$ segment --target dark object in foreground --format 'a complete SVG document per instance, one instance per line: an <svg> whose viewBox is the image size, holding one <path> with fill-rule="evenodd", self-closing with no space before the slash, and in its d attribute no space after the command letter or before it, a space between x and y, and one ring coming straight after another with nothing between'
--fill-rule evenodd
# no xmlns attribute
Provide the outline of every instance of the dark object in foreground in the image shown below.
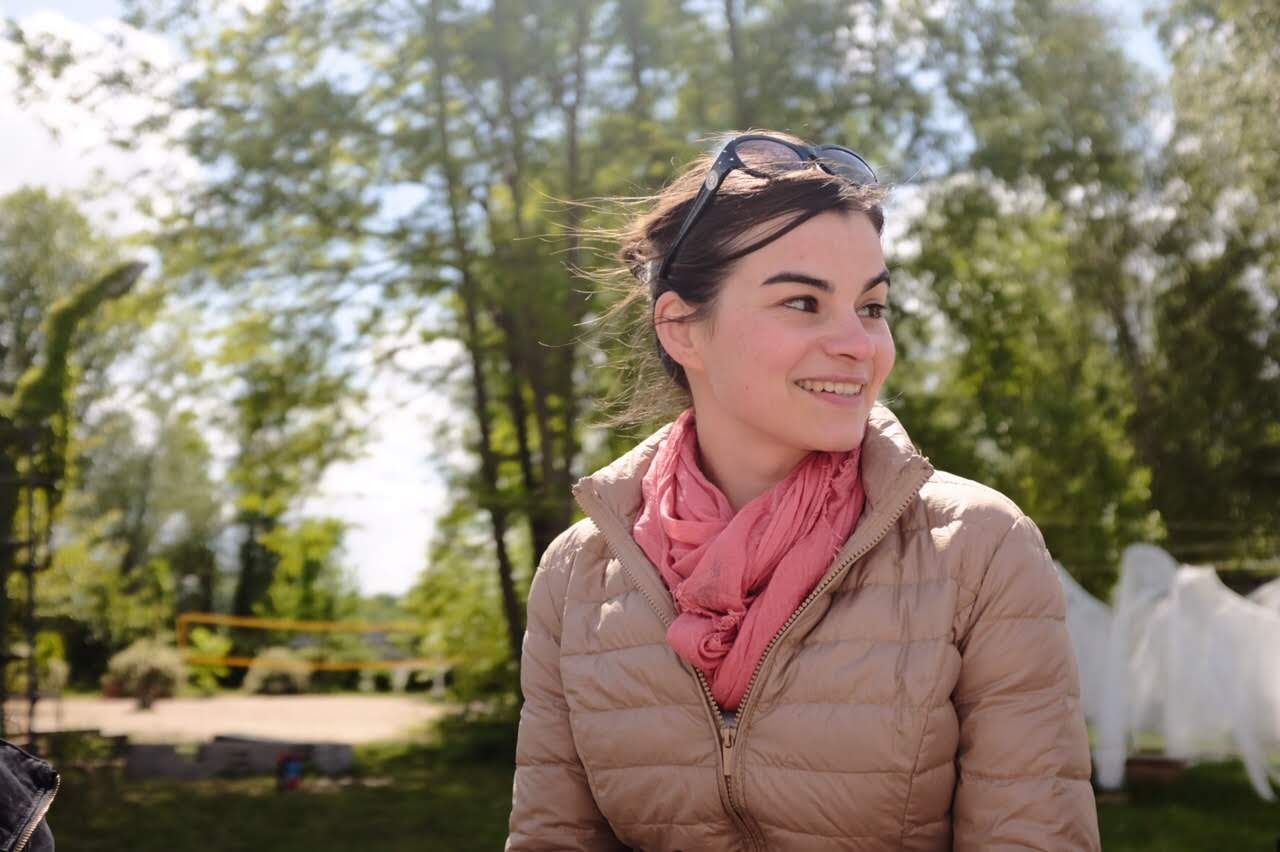
<svg viewBox="0 0 1280 852"><path fill-rule="evenodd" d="M0 849L4 852L54 852L53 835L44 819L58 791L60 778L49 764L4 740L0 740Z"/></svg>
<svg viewBox="0 0 1280 852"><path fill-rule="evenodd" d="M306 759L304 755L298 752L291 751L280 754L277 761L277 789L281 791L294 790L298 789L301 784L306 764Z"/></svg>
<svg viewBox="0 0 1280 852"><path fill-rule="evenodd" d="M1158 755L1134 756L1127 758L1125 766L1125 783L1168 784L1175 783L1181 780L1186 768L1186 761Z"/></svg>

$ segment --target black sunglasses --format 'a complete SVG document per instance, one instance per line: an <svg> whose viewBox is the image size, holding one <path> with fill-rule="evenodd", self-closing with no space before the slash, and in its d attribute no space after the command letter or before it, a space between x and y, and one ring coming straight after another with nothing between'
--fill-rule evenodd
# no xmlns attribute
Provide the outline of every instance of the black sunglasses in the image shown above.
<svg viewBox="0 0 1280 852"><path fill-rule="evenodd" d="M815 164L825 171L860 185L876 184L878 180L874 171L863 157L847 147L835 145L808 146L761 134L746 134L734 138L725 144L710 169L676 237L658 269L656 280L665 279L683 242L705 210L729 173L736 169L761 178L767 178L772 174L809 167Z"/></svg>

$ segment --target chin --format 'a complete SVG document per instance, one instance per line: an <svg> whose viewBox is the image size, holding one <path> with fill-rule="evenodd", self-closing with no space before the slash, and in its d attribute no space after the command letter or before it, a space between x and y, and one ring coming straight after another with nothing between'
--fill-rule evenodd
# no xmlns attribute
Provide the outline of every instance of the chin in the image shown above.
<svg viewBox="0 0 1280 852"><path fill-rule="evenodd" d="M846 428L815 434L805 435L806 440L798 442L809 450L814 451L837 453L852 451L860 446L865 434L865 423L855 428Z"/></svg>

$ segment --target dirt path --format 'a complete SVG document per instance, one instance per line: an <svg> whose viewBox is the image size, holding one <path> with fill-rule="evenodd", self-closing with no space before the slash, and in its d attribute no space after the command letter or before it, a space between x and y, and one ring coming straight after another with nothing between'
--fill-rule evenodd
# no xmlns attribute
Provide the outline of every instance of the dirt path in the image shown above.
<svg viewBox="0 0 1280 852"><path fill-rule="evenodd" d="M159 701L150 711L140 711L132 699L69 697L60 702L42 700L37 706L36 731L67 729L99 729L106 735L127 734L134 742L182 742L205 741L217 735L234 735L357 744L412 735L449 708L420 698L393 696L231 696L202 699L172 699ZM9 704L8 720L25 727L26 704Z"/></svg>

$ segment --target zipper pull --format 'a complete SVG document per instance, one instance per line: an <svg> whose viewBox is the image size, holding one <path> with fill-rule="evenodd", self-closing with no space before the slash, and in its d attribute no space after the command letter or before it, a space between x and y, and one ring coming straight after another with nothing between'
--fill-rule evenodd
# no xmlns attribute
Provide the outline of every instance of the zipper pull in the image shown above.
<svg viewBox="0 0 1280 852"><path fill-rule="evenodd" d="M723 727L721 730L722 752L723 771L726 778L731 777L733 770L733 752L736 730L734 727Z"/></svg>

